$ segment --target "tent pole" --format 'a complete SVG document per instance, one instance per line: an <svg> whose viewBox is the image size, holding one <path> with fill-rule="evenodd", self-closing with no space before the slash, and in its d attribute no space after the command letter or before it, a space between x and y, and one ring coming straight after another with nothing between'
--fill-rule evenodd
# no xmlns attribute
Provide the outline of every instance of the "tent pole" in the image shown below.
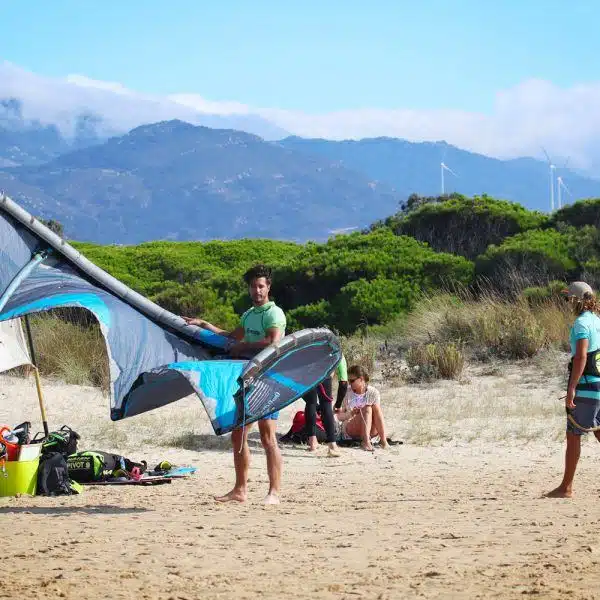
<svg viewBox="0 0 600 600"><path fill-rule="evenodd" d="M30 326L28 317L26 314L24 318L29 346L31 358L34 369L34 374L40 409L42 418L42 422L45 436L47 437L49 433L49 430L43 396L41 382L38 369Z"/></svg>

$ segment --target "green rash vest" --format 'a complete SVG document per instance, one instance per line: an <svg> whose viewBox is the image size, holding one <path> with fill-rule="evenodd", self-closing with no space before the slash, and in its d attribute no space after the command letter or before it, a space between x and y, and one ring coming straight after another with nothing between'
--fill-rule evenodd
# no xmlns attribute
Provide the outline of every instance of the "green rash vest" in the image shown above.
<svg viewBox="0 0 600 600"><path fill-rule="evenodd" d="M266 330L277 327L281 332L282 338L285 334L286 324L286 318L282 309L276 305L274 301L270 301L259 307L254 306L249 309L242 315L241 324L244 330L244 341L252 343L263 340L266 336Z"/></svg>
<svg viewBox="0 0 600 600"><path fill-rule="evenodd" d="M342 355L342 357L336 368L335 372L337 376L338 381L348 381L347 366L347 362L345 356Z"/></svg>

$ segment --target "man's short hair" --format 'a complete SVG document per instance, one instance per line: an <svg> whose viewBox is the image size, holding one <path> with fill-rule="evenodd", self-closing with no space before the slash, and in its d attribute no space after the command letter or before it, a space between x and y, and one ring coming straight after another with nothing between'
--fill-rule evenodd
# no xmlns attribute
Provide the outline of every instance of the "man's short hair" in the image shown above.
<svg viewBox="0 0 600 600"><path fill-rule="evenodd" d="M264 265L255 265L246 271L243 277L245 282L250 285L253 280L263 277L266 279L268 284L270 285L272 281L272 269Z"/></svg>

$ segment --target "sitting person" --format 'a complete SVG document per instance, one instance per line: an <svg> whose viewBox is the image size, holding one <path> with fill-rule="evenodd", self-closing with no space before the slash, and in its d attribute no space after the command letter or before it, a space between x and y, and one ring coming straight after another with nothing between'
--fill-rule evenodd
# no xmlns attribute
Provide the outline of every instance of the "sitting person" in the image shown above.
<svg viewBox="0 0 600 600"><path fill-rule="evenodd" d="M381 447L387 449L389 445L386 435L383 415L380 403L380 395L378 390L369 384L369 375L363 367L358 365L353 365L348 370L348 378L349 388L340 408L336 408L336 415L339 426L339 440L361 439L361 448L368 451L373 451L372 438L379 436Z"/></svg>

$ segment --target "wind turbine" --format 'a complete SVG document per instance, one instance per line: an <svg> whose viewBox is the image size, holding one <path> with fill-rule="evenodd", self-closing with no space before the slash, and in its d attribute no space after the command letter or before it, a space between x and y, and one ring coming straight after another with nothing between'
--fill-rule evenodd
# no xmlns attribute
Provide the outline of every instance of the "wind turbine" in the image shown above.
<svg viewBox="0 0 600 600"><path fill-rule="evenodd" d="M569 196L573 196L572 195L570 191L564 182L561 176L557 176L557 188L558 196L557 194L558 202L558 208L559 210L562 206L561 197L561 189L565 189L564 190Z"/></svg>
<svg viewBox="0 0 600 600"><path fill-rule="evenodd" d="M552 162L549 156L543 146L542 149L547 159L548 164L550 172L550 198L551 212L554 212L555 207L554 198L554 173L556 166Z"/></svg>
<svg viewBox="0 0 600 600"><path fill-rule="evenodd" d="M447 170L453 175L458 178L458 177L455 172L451 169L443 162L440 163L441 171L441 196L445 195L445 186L444 171Z"/></svg>

